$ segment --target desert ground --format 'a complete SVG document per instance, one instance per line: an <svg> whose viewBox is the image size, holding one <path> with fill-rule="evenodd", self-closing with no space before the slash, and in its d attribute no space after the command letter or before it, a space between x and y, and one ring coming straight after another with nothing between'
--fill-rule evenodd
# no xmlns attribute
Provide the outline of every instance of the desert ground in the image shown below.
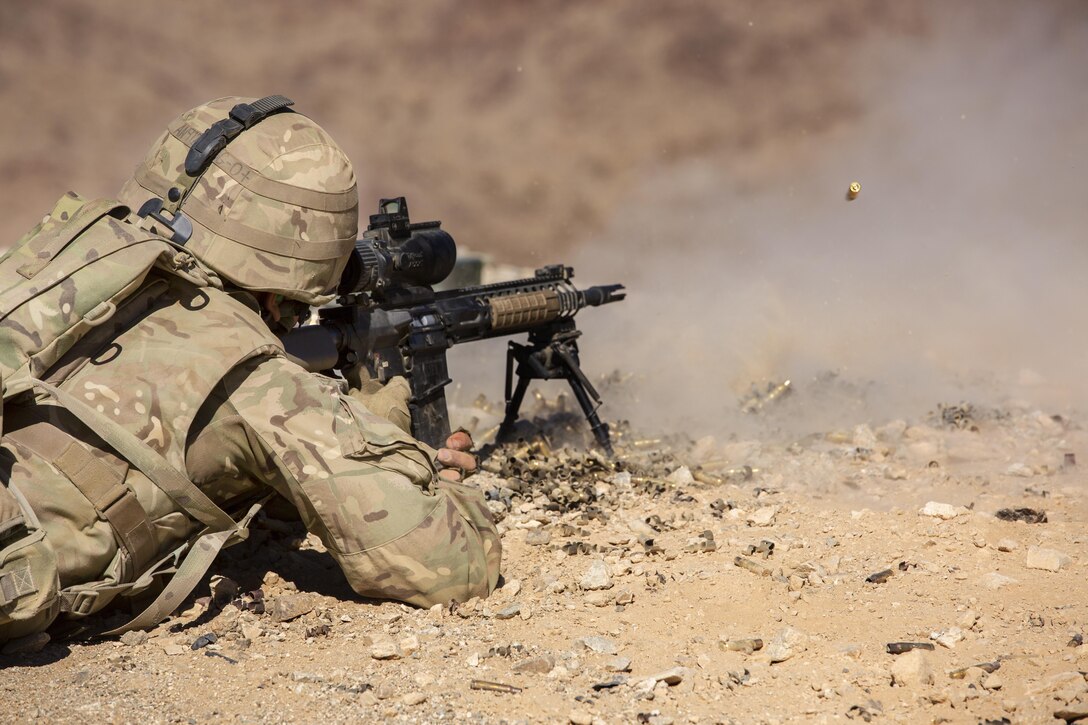
<svg viewBox="0 0 1088 725"><path fill-rule="evenodd" d="M6 656L1 692L16 722L593 722L705 723L870 721L951 723L1072 721L1088 715L1085 572L1088 550L1083 464L1075 459L1088 442L1082 423L1030 407L983 411L956 404L921 420L894 419L874 428L866 422L787 443L756 439L679 441L619 435L617 459L549 446L542 437L492 452L475 480L486 491L503 533L505 583L491 598L425 610L355 598L332 561L300 525L264 518L250 541L227 551L192 605L149 632L130 632L114 642L53 642L37 653ZM551 404L535 418L548 439L561 440L579 421ZM891 655L889 645L907 642L919 649ZM486 425L494 414L480 408L473 417Z"/></svg>

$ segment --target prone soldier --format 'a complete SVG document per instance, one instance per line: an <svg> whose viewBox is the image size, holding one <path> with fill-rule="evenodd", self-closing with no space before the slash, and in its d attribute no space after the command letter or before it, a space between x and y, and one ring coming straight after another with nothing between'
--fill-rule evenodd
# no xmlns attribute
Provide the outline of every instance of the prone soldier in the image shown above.
<svg viewBox="0 0 1088 725"><path fill-rule="evenodd" d="M395 599L421 606L488 595L498 583L501 552L499 537L479 491L457 479L475 466L467 435L456 432L439 452L409 436L401 380L375 395L345 389L345 382L307 372L286 356L277 334L291 328L303 309L330 301L357 239L358 197L352 164L327 133L280 96L261 99L221 98L184 113L170 124L121 191L120 203L86 202L70 194L0 262L0 370L4 389L0 473L0 641L44 630L58 617L84 618L123 598L162 591L132 622L109 633L151 626L170 613L196 585L220 548L241 539L260 502L274 492L291 501L361 595ZM156 250L142 265L131 262L143 248Z"/></svg>

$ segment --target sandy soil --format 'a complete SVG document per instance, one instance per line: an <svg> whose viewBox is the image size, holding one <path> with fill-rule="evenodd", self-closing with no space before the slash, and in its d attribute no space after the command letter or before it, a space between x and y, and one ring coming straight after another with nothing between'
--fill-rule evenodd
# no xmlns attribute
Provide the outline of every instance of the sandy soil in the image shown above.
<svg viewBox="0 0 1088 725"><path fill-rule="evenodd" d="M18 705L18 722L342 722L843 722L1041 722L1088 713L1086 585L1088 503L1081 465L1088 437L1080 423L1026 407L984 412L959 408L921 420L865 425L779 444L758 440L671 442L622 436L618 471L597 456L521 449L514 464L496 452L484 466L505 473L522 464L519 478L484 472L477 477L502 520L506 583L491 599L428 611L356 599L329 557L304 536L259 529L253 542L232 549L215 568L245 591L262 590L266 612L245 611L250 596L220 607L204 599L152 631L113 642L51 644L36 654L6 658L0 698ZM994 517L1004 507L1046 511L1046 523L1009 522ZM920 642L933 648L894 656L885 650L893 642ZM514 686L510 692L473 689L474 679ZM218 635L214 644L192 649L207 634Z"/></svg>

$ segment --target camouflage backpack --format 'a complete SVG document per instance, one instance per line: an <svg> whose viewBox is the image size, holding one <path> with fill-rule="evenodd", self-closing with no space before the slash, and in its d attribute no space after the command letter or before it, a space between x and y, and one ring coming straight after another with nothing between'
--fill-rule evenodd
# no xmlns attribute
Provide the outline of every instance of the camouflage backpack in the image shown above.
<svg viewBox="0 0 1088 725"><path fill-rule="evenodd" d="M155 577L174 574L157 599L131 622L106 634L154 625L173 610L195 586L222 547L243 538L258 504L237 523L215 504L176 467L132 433L124 429L81 400L41 379L81 338L113 317L119 303L138 289L153 270L180 277L199 287L220 286L219 281L182 248L149 231L143 220L130 214L128 208L113 200L86 201L71 192L60 200L54 210L0 259L0 386L5 404L21 395L48 399L68 411L165 492L184 511L207 526L203 532L116 589L146 589ZM59 588L54 551L44 540L44 531L19 491L0 484L0 639L41 630L63 609L81 613ZM110 492L105 482L88 475L78 487L92 501L118 495L115 481ZM125 531L107 517L120 544L124 544ZM0 412L0 435L5 433Z"/></svg>

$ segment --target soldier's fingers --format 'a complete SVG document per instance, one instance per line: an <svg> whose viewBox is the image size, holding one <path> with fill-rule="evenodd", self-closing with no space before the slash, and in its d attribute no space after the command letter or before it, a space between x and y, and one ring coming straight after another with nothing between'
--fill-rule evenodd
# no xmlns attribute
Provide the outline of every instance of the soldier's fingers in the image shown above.
<svg viewBox="0 0 1088 725"><path fill-rule="evenodd" d="M446 467L455 469L459 468L469 472L475 471L477 466L476 458L472 454L447 448L439 449L438 456L438 461Z"/></svg>
<svg viewBox="0 0 1088 725"><path fill-rule="evenodd" d="M460 469L441 469L438 475L444 479L454 482L460 482L462 478Z"/></svg>
<svg viewBox="0 0 1088 725"><path fill-rule="evenodd" d="M470 435L465 430L458 430L453 433L447 438L446 447L456 451L469 451L473 446L473 442Z"/></svg>

